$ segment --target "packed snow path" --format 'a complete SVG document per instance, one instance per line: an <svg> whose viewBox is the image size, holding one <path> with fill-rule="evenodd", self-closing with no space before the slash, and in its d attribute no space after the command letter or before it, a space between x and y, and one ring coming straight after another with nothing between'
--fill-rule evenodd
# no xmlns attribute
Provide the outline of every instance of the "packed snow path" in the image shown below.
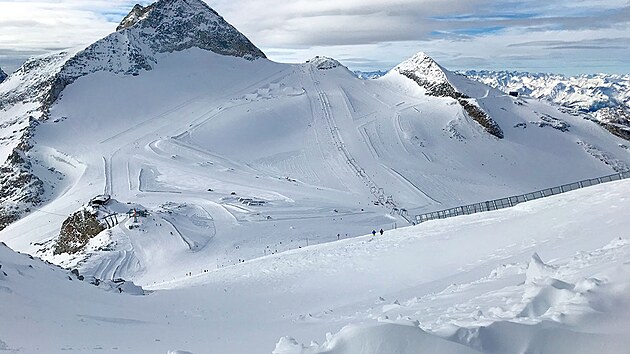
<svg viewBox="0 0 630 354"><path fill-rule="evenodd" d="M318 80L315 76L315 68L312 66L308 68L310 76L323 112L327 126L331 133L334 143L337 148L343 155L346 161L356 174L370 190L371 194L378 200L380 204L386 207L399 209L399 207L391 195L386 196L384 189L380 187L370 178L365 169L360 166L348 150L339 132L339 129L335 121L334 114L327 95L321 88Z"/></svg>

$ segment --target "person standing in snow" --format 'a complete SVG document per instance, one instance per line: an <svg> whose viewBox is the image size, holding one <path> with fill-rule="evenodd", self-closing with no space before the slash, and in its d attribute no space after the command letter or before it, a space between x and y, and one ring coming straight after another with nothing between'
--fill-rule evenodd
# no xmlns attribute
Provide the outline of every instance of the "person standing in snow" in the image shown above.
<svg viewBox="0 0 630 354"><path fill-rule="evenodd" d="M379 232L381 236L382 236L384 232L385 231L381 228Z"/></svg>
<svg viewBox="0 0 630 354"><path fill-rule="evenodd" d="M372 233L373 236L377 235L376 234L376 230L373 230Z"/></svg>

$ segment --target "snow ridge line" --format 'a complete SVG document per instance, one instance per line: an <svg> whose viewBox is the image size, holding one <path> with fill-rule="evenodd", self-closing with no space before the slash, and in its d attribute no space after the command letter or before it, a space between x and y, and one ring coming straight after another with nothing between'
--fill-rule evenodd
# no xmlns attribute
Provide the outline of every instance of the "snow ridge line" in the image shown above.
<svg viewBox="0 0 630 354"><path fill-rule="evenodd" d="M630 179L630 171L626 171L618 173L580 181L520 195L471 204L418 215L415 215L415 224L431 220L448 218L457 216L466 215L497 210L511 207L524 202L547 197L599 184L626 179Z"/></svg>

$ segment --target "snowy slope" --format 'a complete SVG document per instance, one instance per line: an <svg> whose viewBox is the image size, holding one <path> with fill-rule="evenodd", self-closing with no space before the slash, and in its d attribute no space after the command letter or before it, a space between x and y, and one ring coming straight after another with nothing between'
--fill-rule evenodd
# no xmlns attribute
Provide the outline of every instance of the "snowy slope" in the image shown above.
<svg viewBox="0 0 630 354"><path fill-rule="evenodd" d="M424 223L414 227L389 231L382 237L365 236L287 252L204 273L197 271L191 276L181 275L177 280L154 286L162 289L145 296L131 296L126 293L107 292L83 282L67 280L67 273L0 247L0 349L28 352L165 352L179 350L195 353L380 353L416 353L420 347L435 353L623 353L628 344L630 277L629 219L619 217L619 210L630 209L630 183L621 180L523 204L510 209Z"/></svg>
<svg viewBox="0 0 630 354"><path fill-rule="evenodd" d="M215 269L273 253L364 234L374 229L389 229L408 224L393 209L417 213L512 195L628 169L630 156L619 140L592 122L568 115L545 103L528 99L516 100L486 86L447 71L430 60L438 77L489 115L503 129L504 139L497 139L472 120L457 98L426 95L426 89L394 70L380 80L360 80L333 60L320 58L303 65L278 64L262 59L252 61L193 48L178 52L158 54L153 68L136 76L101 71L81 77L63 91L63 95L50 109L50 119L38 125L32 135L28 156L42 182L48 204L0 232L0 238L14 248L104 279L123 277L144 286L164 282L192 271ZM54 255L54 247L63 221L96 194L110 194L119 204L120 224L98 235L81 253ZM132 205L148 211L149 215L135 224L125 215ZM419 72L425 69L412 61L403 64Z"/></svg>
<svg viewBox="0 0 630 354"><path fill-rule="evenodd" d="M150 71L157 63L159 54L177 52L192 48L197 48L220 54L253 60L266 57L246 37L228 23L204 2L200 0L161 0L146 8L136 7L130 15L141 10L142 16L136 18L128 17L118 31L84 48L80 48L30 59L0 86L0 165L3 175L0 181L4 193L0 193L0 230L46 199L40 197L47 179L55 179L59 176L43 176L35 172L51 166L35 166L38 162L28 157L32 144L31 137L37 124L48 119L50 108L62 94L64 89L81 77L99 72L106 72L134 76L143 71ZM50 190L53 186L48 185L46 189Z"/></svg>
<svg viewBox="0 0 630 354"><path fill-rule="evenodd" d="M164 27L187 28L197 10L219 22L218 15L197 1L159 1L155 6L136 8L117 32L83 50L34 59L0 85L0 92L17 99L0 112L10 158L2 171L2 206L10 212L0 239L15 249L104 280L124 278L144 287L161 288L187 283L186 274L229 274L231 267L266 256L409 225L401 215L442 209L531 191L628 169L630 154L624 142L593 122L562 112L556 107L532 98L516 98L447 70L420 52L378 80L361 80L333 58L317 57L304 64L278 64L261 57L222 55L202 46L203 39L192 38L188 49L156 30ZM113 197L95 218L108 228L87 241L77 254L58 252L63 221L101 193ZM265 343L275 343L287 330L266 333ZM501 138L478 119L486 116L501 132ZM155 37L143 40L150 24L156 25ZM193 291L182 298L194 299L205 295ZM208 28L208 36L228 28Z"/></svg>

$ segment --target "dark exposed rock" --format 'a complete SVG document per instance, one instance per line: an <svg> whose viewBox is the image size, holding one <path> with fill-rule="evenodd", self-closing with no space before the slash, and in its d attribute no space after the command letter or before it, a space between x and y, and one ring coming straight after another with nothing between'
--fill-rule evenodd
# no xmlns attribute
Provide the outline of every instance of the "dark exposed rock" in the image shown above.
<svg viewBox="0 0 630 354"><path fill-rule="evenodd" d="M8 75L0 68L0 83L1 83L6 79Z"/></svg>
<svg viewBox="0 0 630 354"><path fill-rule="evenodd" d="M81 251L90 240L104 230L106 230L104 226L100 224L96 216L88 211L84 209L73 214L63 222L59 237L54 246L53 254L57 255L64 253L73 254Z"/></svg>
<svg viewBox="0 0 630 354"><path fill-rule="evenodd" d="M499 125L466 95L456 90L448 80L443 68L438 65L434 60L423 53L419 53L407 61L401 64L394 69L404 76L414 81L421 87L425 89L427 95L438 97L447 97L456 99L470 117L478 123L490 134L500 139L504 138L504 134Z"/></svg>
<svg viewBox="0 0 630 354"><path fill-rule="evenodd" d="M539 121L534 122L530 122L537 125L542 128L545 127L550 127L563 132L569 132L570 125L566 121L559 119L547 114L542 114Z"/></svg>
<svg viewBox="0 0 630 354"><path fill-rule="evenodd" d="M457 100L462 106L469 116L483 127L487 132L496 137L500 139L504 138L504 133L498 124L490 117L478 106L469 102L467 99L461 98Z"/></svg>
<svg viewBox="0 0 630 354"><path fill-rule="evenodd" d="M146 7L144 7L140 4L136 4L127 16L125 16L119 25L116 29L117 32L121 30L132 26L141 20L146 16L148 12L152 10L154 4Z"/></svg>
<svg viewBox="0 0 630 354"><path fill-rule="evenodd" d="M630 109L626 109L619 107L617 108L605 108L598 111L595 115L596 119L595 121L611 133L630 142Z"/></svg>

